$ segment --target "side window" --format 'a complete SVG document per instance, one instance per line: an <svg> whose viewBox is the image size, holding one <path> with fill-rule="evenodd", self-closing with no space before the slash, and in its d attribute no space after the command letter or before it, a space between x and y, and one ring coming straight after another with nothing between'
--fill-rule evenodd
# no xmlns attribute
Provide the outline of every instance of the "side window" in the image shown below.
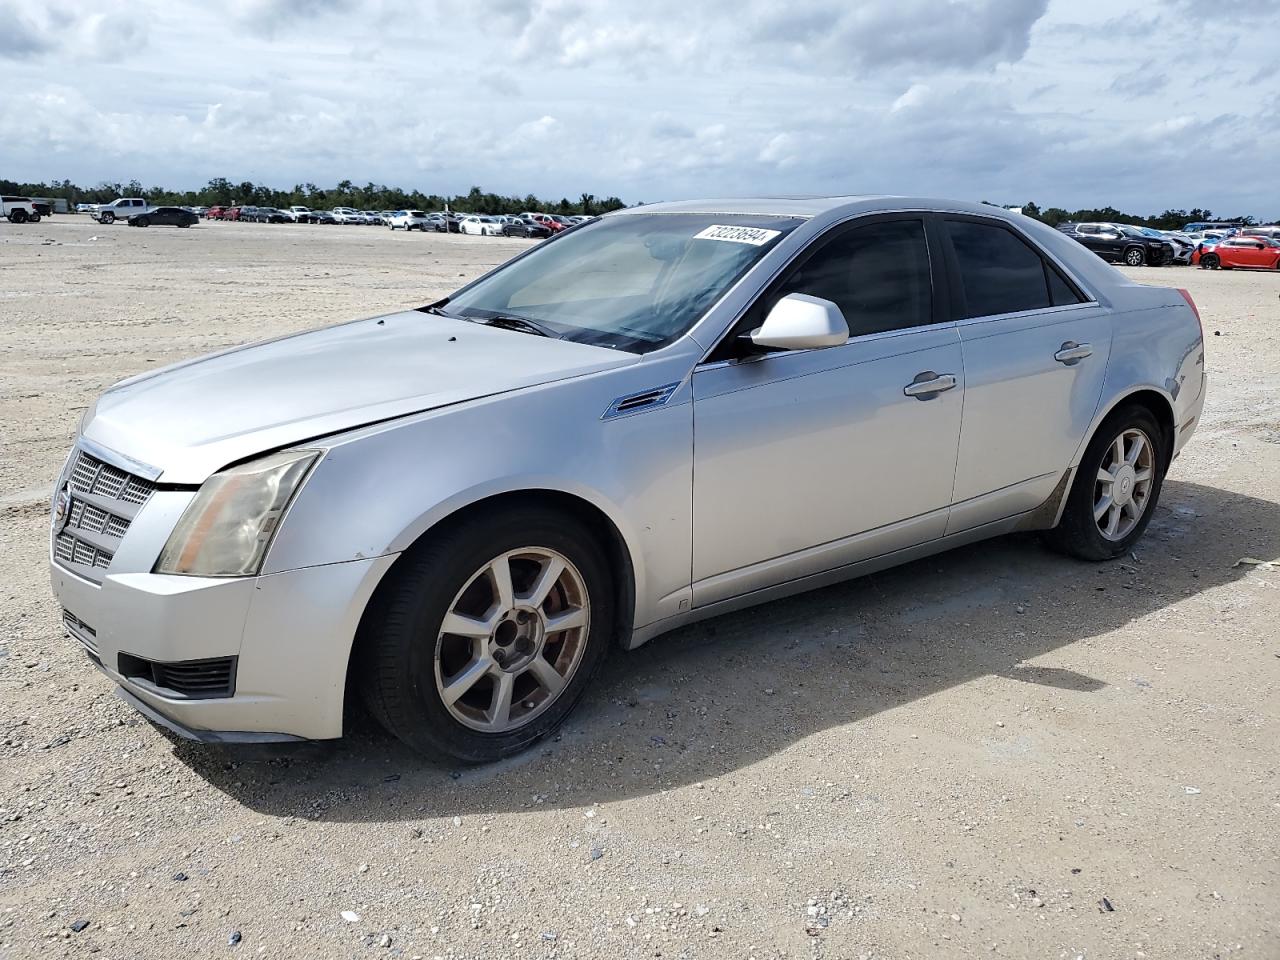
<svg viewBox="0 0 1280 960"><path fill-rule="evenodd" d="M1051 299L1053 306L1062 306L1085 302L1085 298L1080 295L1076 290L1052 265L1045 263L1045 269L1048 280Z"/></svg>
<svg viewBox="0 0 1280 960"><path fill-rule="evenodd" d="M878 222L856 227L834 238L800 265L769 297L769 305L789 293L802 293L830 300L839 305L853 337L884 331L925 325L932 322L932 293L929 254L923 220L911 219Z"/></svg>
<svg viewBox="0 0 1280 960"><path fill-rule="evenodd" d="M1066 280L1027 243L1010 230L999 225L947 219L946 226L955 254L965 301L964 317L981 317L1032 310L1081 302L1081 298Z"/></svg>

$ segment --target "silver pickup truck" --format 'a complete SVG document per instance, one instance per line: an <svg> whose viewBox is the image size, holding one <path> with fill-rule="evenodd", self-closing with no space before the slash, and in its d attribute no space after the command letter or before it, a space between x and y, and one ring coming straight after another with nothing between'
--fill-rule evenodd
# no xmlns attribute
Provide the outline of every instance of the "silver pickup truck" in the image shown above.
<svg viewBox="0 0 1280 960"><path fill-rule="evenodd" d="M109 225L118 220L128 221L128 217L145 212L150 208L147 201L141 198L120 198L109 203L100 205L94 210L90 212L91 217L103 224Z"/></svg>

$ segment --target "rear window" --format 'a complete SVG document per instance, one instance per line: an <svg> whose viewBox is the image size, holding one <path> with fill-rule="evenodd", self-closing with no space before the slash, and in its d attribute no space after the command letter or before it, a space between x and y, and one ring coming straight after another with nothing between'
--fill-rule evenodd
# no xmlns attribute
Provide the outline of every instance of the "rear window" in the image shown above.
<svg viewBox="0 0 1280 960"><path fill-rule="evenodd" d="M1069 282L1030 245L1004 226L970 221L946 220L946 227L956 258L964 302L963 316L967 318L1001 315L1077 303L1084 300Z"/></svg>

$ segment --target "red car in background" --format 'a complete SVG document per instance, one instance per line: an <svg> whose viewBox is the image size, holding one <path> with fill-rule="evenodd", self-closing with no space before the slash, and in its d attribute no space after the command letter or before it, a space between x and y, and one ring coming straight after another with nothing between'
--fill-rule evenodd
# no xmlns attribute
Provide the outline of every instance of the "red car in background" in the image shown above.
<svg viewBox="0 0 1280 960"><path fill-rule="evenodd" d="M207 211L205 215L207 219L222 219L226 208L222 206L215 205L210 207Z"/></svg>
<svg viewBox="0 0 1280 960"><path fill-rule="evenodd" d="M531 220L547 228L553 234L557 233L565 229L568 226L551 215L540 213L527 213L522 215L522 219Z"/></svg>
<svg viewBox="0 0 1280 960"><path fill-rule="evenodd" d="M1244 268L1280 270L1280 241L1268 237L1256 236L1234 236L1212 246L1201 247L1192 256L1191 263L1206 269L1223 269Z"/></svg>

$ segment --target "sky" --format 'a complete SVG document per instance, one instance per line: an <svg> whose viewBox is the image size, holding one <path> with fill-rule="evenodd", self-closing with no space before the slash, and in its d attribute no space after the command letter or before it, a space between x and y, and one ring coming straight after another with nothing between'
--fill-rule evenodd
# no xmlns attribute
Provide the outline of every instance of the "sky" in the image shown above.
<svg viewBox="0 0 1280 960"><path fill-rule="evenodd" d="M216 176L286 187L299 183L376 182L448 195L470 189L544 196L615 195L630 203L712 195L890 193L1076 208L1109 205L1139 214L1192 206L1272 220L1280 216L1280 0L787 0L226 0L218 4L157 0L0 0L0 178L22 181L128 182L190 189Z"/></svg>

